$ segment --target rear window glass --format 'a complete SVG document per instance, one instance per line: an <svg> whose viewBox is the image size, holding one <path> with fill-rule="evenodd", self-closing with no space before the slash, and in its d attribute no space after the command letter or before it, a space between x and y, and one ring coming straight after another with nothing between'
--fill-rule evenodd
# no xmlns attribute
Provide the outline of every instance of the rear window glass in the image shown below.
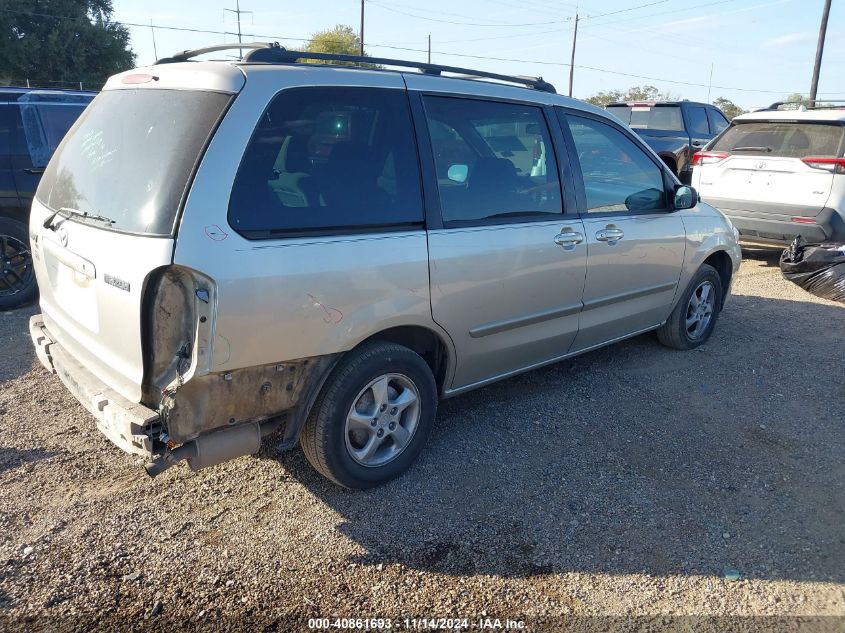
<svg viewBox="0 0 845 633"><path fill-rule="evenodd" d="M248 238L259 238L292 232L393 226L422 224L423 217L419 170L407 95L399 90L368 88L329 87L284 90L273 101L262 117L245 152L232 190L229 207L229 222L233 228Z"/></svg>
<svg viewBox="0 0 845 633"><path fill-rule="evenodd" d="M780 157L802 158L808 156L840 156L842 151L843 135L845 127L831 123L750 122L733 124L715 144L713 150L740 154L744 153Z"/></svg>
<svg viewBox="0 0 845 633"><path fill-rule="evenodd" d="M178 208L192 171L208 138L231 98L228 94L185 90L123 89L101 93L84 112L59 146L43 176L36 195L38 200L54 211L65 208L114 220L110 227L117 231L168 236L172 233ZM73 215L71 221L86 221L77 215Z"/></svg>
<svg viewBox="0 0 845 633"><path fill-rule="evenodd" d="M684 131L684 126L680 106L663 106L635 105L633 106L610 106L606 109L634 129L646 129L672 131Z"/></svg>

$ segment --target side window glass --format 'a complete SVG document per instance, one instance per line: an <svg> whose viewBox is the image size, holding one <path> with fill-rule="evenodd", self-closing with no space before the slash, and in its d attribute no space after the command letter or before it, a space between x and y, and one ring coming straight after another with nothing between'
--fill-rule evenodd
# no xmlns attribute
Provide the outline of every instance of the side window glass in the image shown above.
<svg viewBox="0 0 845 633"><path fill-rule="evenodd" d="M46 148L50 156L54 153L62 139L84 109L85 105L66 103L46 103L37 105L37 107L43 130Z"/></svg>
<svg viewBox="0 0 845 633"><path fill-rule="evenodd" d="M231 226L248 237L266 237L283 232L376 227L422 224L423 216L418 163L407 97L403 90L331 87L291 89L278 94L262 117L245 152L234 183L229 204L229 221Z"/></svg>
<svg viewBox="0 0 845 633"><path fill-rule="evenodd" d="M666 198L661 170L644 151L625 135L610 125L592 119L567 115L566 120L572 133L583 176L588 212L596 213L661 210L666 208Z"/></svg>
<svg viewBox="0 0 845 633"><path fill-rule="evenodd" d="M435 163L443 220L447 223L471 223L498 218L543 218L562 213L558 172L549 132L541 109L535 106L456 98L428 96L424 98Z"/></svg>
<svg viewBox="0 0 845 633"><path fill-rule="evenodd" d="M701 107L690 107L686 110L689 121L689 133L693 136L708 136L710 132L705 108Z"/></svg>
<svg viewBox="0 0 845 633"><path fill-rule="evenodd" d="M708 109L708 115L710 123L710 129L714 135L721 133L724 129L728 127L728 121L720 112L714 109Z"/></svg>

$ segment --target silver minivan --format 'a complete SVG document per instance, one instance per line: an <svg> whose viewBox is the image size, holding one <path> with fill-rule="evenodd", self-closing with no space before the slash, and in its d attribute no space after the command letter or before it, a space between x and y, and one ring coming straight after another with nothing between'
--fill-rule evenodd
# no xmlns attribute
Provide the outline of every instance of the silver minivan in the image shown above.
<svg viewBox="0 0 845 633"><path fill-rule="evenodd" d="M438 400L653 329L665 345L686 350L706 342L713 330L741 257L731 222L677 180L655 154L626 127L597 107L557 95L547 82L412 62L292 52L271 44L253 44L241 61L192 61L195 57L224 47L190 51L113 77L67 135L48 166L32 206L30 234L43 311L29 324L38 357L91 412L100 431L120 448L143 457L152 476L183 459L195 470L258 451L262 437L275 432L285 449L300 443L313 467L339 485L368 488L401 474L419 454L432 429ZM359 67L302 63L302 59L361 63Z"/></svg>

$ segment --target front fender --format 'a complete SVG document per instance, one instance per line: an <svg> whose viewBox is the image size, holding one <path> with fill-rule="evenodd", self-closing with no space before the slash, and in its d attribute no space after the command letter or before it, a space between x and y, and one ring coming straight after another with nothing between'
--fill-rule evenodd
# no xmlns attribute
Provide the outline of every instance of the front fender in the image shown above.
<svg viewBox="0 0 845 633"><path fill-rule="evenodd" d="M731 262L731 280L734 279L742 260L741 249L736 239L732 225L719 211L704 203L699 203L696 207L684 212L682 216L686 232L686 246L684 266L679 282L676 301L703 263L714 254L720 251L726 253ZM724 288L725 296L729 293L730 288Z"/></svg>

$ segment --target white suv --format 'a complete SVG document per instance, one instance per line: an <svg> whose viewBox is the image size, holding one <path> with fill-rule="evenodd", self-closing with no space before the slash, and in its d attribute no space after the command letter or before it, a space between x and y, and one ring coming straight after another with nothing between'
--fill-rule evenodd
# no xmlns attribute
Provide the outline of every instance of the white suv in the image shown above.
<svg viewBox="0 0 845 633"><path fill-rule="evenodd" d="M845 240L845 145L845 109L777 110L778 103L769 108L735 117L730 126L693 159L694 169L692 183L705 201L720 209L734 224L742 241L777 245L788 243L801 234L807 241Z"/></svg>

